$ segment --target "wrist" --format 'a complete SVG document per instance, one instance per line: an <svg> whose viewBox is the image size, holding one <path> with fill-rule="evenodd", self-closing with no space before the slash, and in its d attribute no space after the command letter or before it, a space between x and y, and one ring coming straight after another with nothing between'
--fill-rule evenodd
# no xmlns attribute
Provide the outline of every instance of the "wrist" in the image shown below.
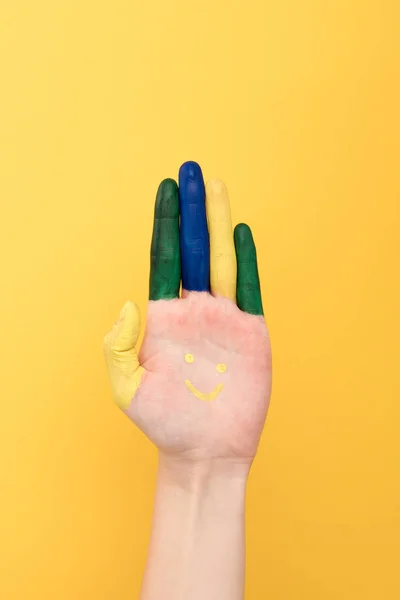
<svg viewBox="0 0 400 600"><path fill-rule="evenodd" d="M226 490L232 493L236 490L240 493L246 488L248 478L251 465L251 461L234 458L217 458L197 459L185 458L168 455L160 452L159 457L158 474L158 478L160 482L172 487L178 487L190 493L195 493L200 494L208 490L217 489L221 492Z"/></svg>

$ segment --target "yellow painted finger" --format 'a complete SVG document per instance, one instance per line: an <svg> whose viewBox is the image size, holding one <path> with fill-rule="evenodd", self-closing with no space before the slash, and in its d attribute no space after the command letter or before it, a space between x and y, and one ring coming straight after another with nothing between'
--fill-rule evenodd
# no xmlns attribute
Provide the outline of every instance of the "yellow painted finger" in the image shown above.
<svg viewBox="0 0 400 600"><path fill-rule="evenodd" d="M120 408L124 409L128 408L141 382L145 370L139 364L137 352L135 347L140 333L140 315L138 307L131 301L127 301L124 306L117 321L111 330L104 338L104 353L109 373L112 391L115 402Z"/></svg>
<svg viewBox="0 0 400 600"><path fill-rule="evenodd" d="M229 198L225 184L221 181L217 180L210 180L206 186L206 209L210 241L210 274L211 292L216 295L221 295L231 299L236 303L236 281L237 269L236 256L234 244Z"/></svg>

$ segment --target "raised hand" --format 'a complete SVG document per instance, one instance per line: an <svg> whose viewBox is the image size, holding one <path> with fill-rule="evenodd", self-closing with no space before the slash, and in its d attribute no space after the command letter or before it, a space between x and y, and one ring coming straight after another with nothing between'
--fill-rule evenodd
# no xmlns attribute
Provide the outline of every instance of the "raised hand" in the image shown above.
<svg viewBox="0 0 400 600"><path fill-rule="evenodd" d="M190 161L181 167L179 175L179 190L175 181L169 179L162 182L157 193L151 249L150 295L144 340L138 356L136 346L140 328L138 307L131 300L125 304L118 320L105 338L104 348L115 401L164 454L187 458L233 458L251 462L255 455L267 412L271 388L271 356L269 338L263 314L255 248L250 228L243 224L237 225L233 235L227 190L221 181L210 181L205 188L200 166ZM179 298L181 279L183 292Z"/></svg>

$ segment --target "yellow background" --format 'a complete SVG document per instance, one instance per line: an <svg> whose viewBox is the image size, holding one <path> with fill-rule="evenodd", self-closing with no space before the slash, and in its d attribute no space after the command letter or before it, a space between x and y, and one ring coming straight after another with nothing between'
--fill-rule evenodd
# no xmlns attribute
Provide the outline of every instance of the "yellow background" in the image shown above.
<svg viewBox="0 0 400 600"><path fill-rule="evenodd" d="M127 600L137 598L146 555L155 478L156 453L144 437L112 404L102 353L102 339L127 297L135 299L145 312L153 199L160 179L176 175L180 163L190 158L201 162L206 177L225 178L231 194L234 221L249 221L257 241L265 307L272 338L274 357L274 390L268 422L248 491L248 563L246 600L399 600L400 590L399 298L399 15L398 0L152 0L0 0L0 166L1 238L0 597L5 600Z"/></svg>

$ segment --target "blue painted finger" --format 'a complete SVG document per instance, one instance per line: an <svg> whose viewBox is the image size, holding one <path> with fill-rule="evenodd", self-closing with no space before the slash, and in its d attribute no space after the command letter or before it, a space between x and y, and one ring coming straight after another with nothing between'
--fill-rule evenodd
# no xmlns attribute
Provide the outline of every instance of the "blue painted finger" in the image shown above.
<svg viewBox="0 0 400 600"><path fill-rule="evenodd" d="M196 162L186 162L180 167L179 176L180 220L180 242L182 273L182 288L189 291L210 291L210 266L209 235L207 225L205 202L205 188L201 167Z"/></svg>

